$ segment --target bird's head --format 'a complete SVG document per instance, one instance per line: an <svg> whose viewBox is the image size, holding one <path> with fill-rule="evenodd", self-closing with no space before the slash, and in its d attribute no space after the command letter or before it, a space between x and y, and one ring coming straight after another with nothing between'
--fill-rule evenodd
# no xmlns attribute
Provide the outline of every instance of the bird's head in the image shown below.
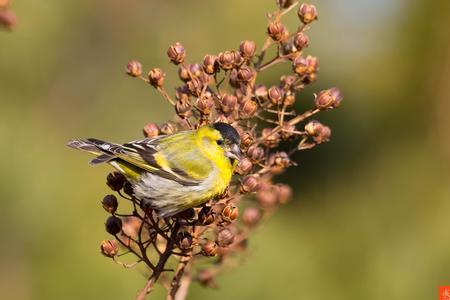
<svg viewBox="0 0 450 300"><path fill-rule="evenodd" d="M234 127L228 124L220 122L218 122L208 126L202 127L201 129L211 142L215 143L218 146L223 149L225 156L229 158L233 163L240 160L242 156L240 149L240 136Z"/></svg>

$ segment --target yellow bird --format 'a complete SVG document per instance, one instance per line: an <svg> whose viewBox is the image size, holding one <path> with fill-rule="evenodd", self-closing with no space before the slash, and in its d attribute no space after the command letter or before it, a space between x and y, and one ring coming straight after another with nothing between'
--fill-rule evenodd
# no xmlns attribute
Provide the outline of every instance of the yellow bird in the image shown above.
<svg viewBox="0 0 450 300"><path fill-rule="evenodd" d="M222 193L228 186L232 176L233 170L241 156L240 147L240 137L235 128L228 124L219 122L208 126L201 127L196 130L182 131L171 135L161 136L135 141L121 145L102 141L91 138L84 140L73 140L69 142L68 146L89 152L96 156L90 164L108 163L124 175L132 185L134 196L141 200L148 200L161 217L169 217L187 209L197 206Z"/></svg>

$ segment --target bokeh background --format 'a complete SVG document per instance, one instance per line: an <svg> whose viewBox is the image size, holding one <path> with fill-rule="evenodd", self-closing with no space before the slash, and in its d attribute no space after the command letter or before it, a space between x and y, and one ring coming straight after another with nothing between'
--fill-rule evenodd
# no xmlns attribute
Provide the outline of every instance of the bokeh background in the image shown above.
<svg viewBox="0 0 450 300"><path fill-rule="evenodd" d="M343 106L335 111L323 114L318 118L333 129L332 141L297 156L298 166L279 179L292 183L295 198L259 229L249 245L249 253L241 267L219 278L220 290L209 290L193 284L190 299L437 299L437 286L450 284L450 106L450 3L446 0L341 0L313 1L319 10L319 21L311 26L308 53L319 57L321 68L318 81L299 97L300 106L310 106L313 93L332 86L340 86L345 96ZM99 241L108 237L103 224L106 216L98 202L108 190L103 181L109 166L93 168L87 165L88 156L64 146L69 138L92 136L122 142L141 137L141 127L149 121L162 122L172 118L171 110L149 86L124 74L124 67L130 59L140 60L146 69L161 66L168 75L167 86L174 85L177 71L168 62L164 52L172 42L181 41L187 49L189 62L199 61L205 54L238 47L240 40L253 39L261 47L266 25L265 13L274 9L274 1L240 0L214 1L202 0L180 1L59 0L37 1L11 1L20 22L13 32L0 32L0 220L2 234L0 252L0 299L132 299L145 280L138 270L125 270L101 256L98 250ZM266 83L276 82L288 65L274 69L263 78ZM286 22L292 27L298 22L293 14ZM157 291L153 298L158 299L163 295Z"/></svg>

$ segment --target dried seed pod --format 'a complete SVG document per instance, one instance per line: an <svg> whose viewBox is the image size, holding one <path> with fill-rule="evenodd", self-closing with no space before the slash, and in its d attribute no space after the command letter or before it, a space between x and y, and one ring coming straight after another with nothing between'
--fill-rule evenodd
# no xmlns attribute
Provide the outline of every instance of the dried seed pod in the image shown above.
<svg viewBox="0 0 450 300"><path fill-rule="evenodd" d="M162 70L158 68L153 68L155 69L150 70L148 74L149 83L153 86L156 87L163 87L165 75Z"/></svg>
<svg viewBox="0 0 450 300"><path fill-rule="evenodd" d="M247 151L247 154L250 159L253 163L257 163L261 161L264 157L264 149L255 145L251 145Z"/></svg>
<svg viewBox="0 0 450 300"><path fill-rule="evenodd" d="M165 123L164 123L160 126L161 134L166 135L170 135L176 132L177 130L176 126L172 123L171 122L167 122Z"/></svg>
<svg viewBox="0 0 450 300"><path fill-rule="evenodd" d="M190 93L195 96L197 97L200 96L203 89L204 85L201 79L197 77L193 77L192 79L187 82L187 87Z"/></svg>
<svg viewBox="0 0 450 300"><path fill-rule="evenodd" d="M301 56L298 56L294 59L293 64L293 68L294 72L301 76L303 76L307 74L309 69L309 63L307 59L305 57Z"/></svg>
<svg viewBox="0 0 450 300"><path fill-rule="evenodd" d="M188 117L192 116L192 107L187 97L183 97L178 101L176 102L175 106L175 110L178 116L183 119L190 118Z"/></svg>
<svg viewBox="0 0 450 300"><path fill-rule="evenodd" d="M291 164L291 160L286 152L276 152L269 157L269 164L271 167L271 172L274 174L279 174Z"/></svg>
<svg viewBox="0 0 450 300"><path fill-rule="evenodd" d="M135 60L132 60L127 64L126 71L127 74L133 77L137 77L141 76L142 72L142 67L141 63Z"/></svg>
<svg viewBox="0 0 450 300"><path fill-rule="evenodd" d="M295 46L299 51L309 46L309 39L307 35L302 32L297 32L293 39L293 42Z"/></svg>
<svg viewBox="0 0 450 300"><path fill-rule="evenodd" d="M242 118L249 118L253 116L256 112L258 108L258 104L254 101L249 99L247 99L242 105L241 109L240 114Z"/></svg>
<svg viewBox="0 0 450 300"><path fill-rule="evenodd" d="M254 207L249 207L245 209L242 218L242 220L245 225L249 227L253 227L260 221L261 217L261 215L260 210Z"/></svg>
<svg viewBox="0 0 450 300"><path fill-rule="evenodd" d="M313 5L312 5L304 3L300 5L298 10L297 13L302 23L307 24L308 24L317 19L318 15L316 7Z"/></svg>
<svg viewBox="0 0 450 300"><path fill-rule="evenodd" d="M145 125L143 129L144 136L150 138L155 137L159 135L159 127L154 123L149 123Z"/></svg>
<svg viewBox="0 0 450 300"><path fill-rule="evenodd" d="M167 54L171 62L177 65L184 62L186 55L185 49L184 48L182 44L178 42L176 42L176 43L170 46L167 51Z"/></svg>
<svg viewBox="0 0 450 300"><path fill-rule="evenodd" d="M240 175L244 175L248 173L252 170L253 166L253 165L249 158L245 157L242 159L241 159L235 169L235 172Z"/></svg>
<svg viewBox="0 0 450 300"><path fill-rule="evenodd" d="M247 131L245 132L244 132L240 135L241 139L241 144L246 147L247 147L253 144L254 140L254 138L253 134Z"/></svg>
<svg viewBox="0 0 450 300"><path fill-rule="evenodd" d="M111 195L106 195L103 199L101 203L102 203L102 207L104 208L106 212L111 213L117 212L116 211L118 207L118 201L116 197L114 195L110 194Z"/></svg>
<svg viewBox="0 0 450 300"><path fill-rule="evenodd" d="M262 102L265 102L268 98L268 91L266 86L262 84L257 84L254 90L254 94L257 99Z"/></svg>
<svg viewBox="0 0 450 300"><path fill-rule="evenodd" d="M256 47L255 42L247 40L240 42L240 52L243 58L244 57L245 59L249 59L253 57L255 53Z"/></svg>
<svg viewBox="0 0 450 300"><path fill-rule="evenodd" d="M323 110L323 109L334 108L339 106L343 98L341 91L337 88L333 87L333 88L326 90L321 91L315 99L314 101L316 108Z"/></svg>
<svg viewBox="0 0 450 300"><path fill-rule="evenodd" d="M288 123L284 123L281 129L281 133L280 134L282 139L287 140L291 138L294 134L293 132L296 130L295 125L291 125Z"/></svg>
<svg viewBox="0 0 450 300"><path fill-rule="evenodd" d="M181 64L178 69L178 74L180 79L185 82L189 81L191 78L190 68L189 65L185 64Z"/></svg>
<svg viewBox="0 0 450 300"><path fill-rule="evenodd" d="M218 71L218 65L217 56L213 55L205 55L204 59L203 60L203 69L205 73L210 74L212 75Z"/></svg>
<svg viewBox="0 0 450 300"><path fill-rule="evenodd" d="M220 67L224 70L228 70L233 68L234 64L234 54L230 51L227 51L219 53L218 58L218 62Z"/></svg>
<svg viewBox="0 0 450 300"><path fill-rule="evenodd" d="M262 131L263 144L268 147L270 148L274 148L278 146L280 141L280 134L277 132L272 132L272 128L264 128Z"/></svg>
<svg viewBox="0 0 450 300"><path fill-rule="evenodd" d="M179 249L185 251L191 249L192 247L193 238L192 238L191 234L185 231L177 233L176 242Z"/></svg>
<svg viewBox="0 0 450 300"><path fill-rule="evenodd" d="M256 176L250 175L243 178L240 189L242 193L247 193L252 192L257 190L259 184L258 179Z"/></svg>
<svg viewBox="0 0 450 300"><path fill-rule="evenodd" d="M256 194L256 198L261 207L266 209L270 209L276 206L277 202L277 192L273 185L268 183L264 183L266 184L261 184L261 185Z"/></svg>
<svg viewBox="0 0 450 300"><path fill-rule="evenodd" d="M285 106L291 106L295 104L295 100L296 100L295 94L290 91L289 91L285 94L284 98L283 103Z"/></svg>
<svg viewBox="0 0 450 300"><path fill-rule="evenodd" d="M268 96L272 104L276 105L281 104L283 97L283 92L280 88L276 86L272 86L268 91Z"/></svg>
<svg viewBox="0 0 450 300"><path fill-rule="evenodd" d="M115 240L105 240L101 242L100 248L101 252L104 256L112 258L116 256L117 255L119 251L118 242Z"/></svg>
<svg viewBox="0 0 450 300"><path fill-rule="evenodd" d="M223 220L227 222L231 222L237 219L238 215L238 208L234 205L226 205L223 209L221 215Z"/></svg>
<svg viewBox="0 0 450 300"><path fill-rule="evenodd" d="M244 59L241 55L239 51L233 51L235 50L231 51L233 55L233 66L237 68L238 67L242 65L244 61Z"/></svg>
<svg viewBox="0 0 450 300"><path fill-rule="evenodd" d="M109 173L107 177L107 185L114 191L119 191L124 185L126 181L126 180L125 176L121 173L117 172L111 172L113 173Z"/></svg>
<svg viewBox="0 0 450 300"><path fill-rule="evenodd" d="M280 84L281 88L285 91L289 91L294 85L297 80L298 77L293 75L282 75L280 79Z"/></svg>
<svg viewBox="0 0 450 300"><path fill-rule="evenodd" d="M205 256L216 256L217 254L217 246L216 242L209 240L207 242L202 245L202 254Z"/></svg>
<svg viewBox="0 0 450 300"><path fill-rule="evenodd" d="M277 184L276 187L278 190L278 201L280 204L284 204L288 202L292 196L293 192L292 193L292 189L289 185L283 184Z"/></svg>
<svg viewBox="0 0 450 300"><path fill-rule="evenodd" d="M267 32L268 34L274 41L279 42L285 40L288 36L288 32L286 28L282 23L278 22L270 22L267 28Z"/></svg>
<svg viewBox="0 0 450 300"><path fill-rule="evenodd" d="M106 231L112 235L115 235L122 231L122 220L119 218L115 216L111 216L106 220L105 227Z"/></svg>
<svg viewBox="0 0 450 300"><path fill-rule="evenodd" d="M237 73L237 77L240 81L247 82L251 81L254 78L255 74L254 70L251 68L247 66L242 66Z"/></svg>
<svg viewBox="0 0 450 300"><path fill-rule="evenodd" d="M228 94L224 94L220 102L221 110L223 112L226 114L228 114L234 111L237 105L237 103L238 101L236 96Z"/></svg>
<svg viewBox="0 0 450 300"><path fill-rule="evenodd" d="M220 247L227 247L231 245L234 241L235 236L234 235L231 230L227 228L224 228L220 230L217 235L216 242Z"/></svg>
<svg viewBox="0 0 450 300"><path fill-rule="evenodd" d="M210 94L206 93L205 94L202 98L197 98L196 102L196 106L201 113L205 115L209 115L211 112L212 107L214 106L214 102Z"/></svg>
<svg viewBox="0 0 450 300"><path fill-rule="evenodd" d="M198 222L202 225L206 225L204 226L214 223L215 219L215 215L213 210L209 207L204 206L200 211L198 215Z"/></svg>
<svg viewBox="0 0 450 300"><path fill-rule="evenodd" d="M202 71L202 67L198 64L192 64L190 65L189 66L189 70L191 75L195 77L199 77L201 76L203 72Z"/></svg>
<svg viewBox="0 0 450 300"><path fill-rule="evenodd" d="M313 120L314 121L311 121L305 125L305 130L308 135L312 137L317 144L318 144L329 141L329 139L331 135L331 129L317 121Z"/></svg>

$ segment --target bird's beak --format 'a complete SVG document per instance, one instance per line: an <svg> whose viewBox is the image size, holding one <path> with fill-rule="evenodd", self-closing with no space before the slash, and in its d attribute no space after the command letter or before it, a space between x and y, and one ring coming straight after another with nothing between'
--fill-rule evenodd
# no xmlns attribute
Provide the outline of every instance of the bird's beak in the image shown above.
<svg viewBox="0 0 450 300"><path fill-rule="evenodd" d="M237 144L233 144L225 154L228 158L230 158L240 161L238 160L242 159L242 155L239 146Z"/></svg>

